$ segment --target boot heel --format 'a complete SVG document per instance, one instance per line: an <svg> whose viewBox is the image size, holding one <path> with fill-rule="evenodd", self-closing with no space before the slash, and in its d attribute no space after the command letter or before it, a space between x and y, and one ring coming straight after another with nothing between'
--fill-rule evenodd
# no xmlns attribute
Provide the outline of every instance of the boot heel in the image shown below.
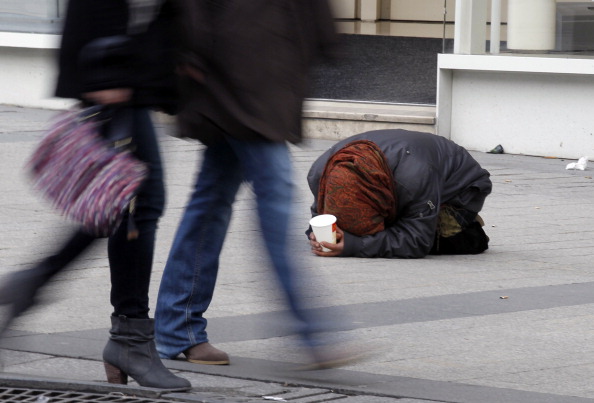
<svg viewBox="0 0 594 403"><path fill-rule="evenodd" d="M112 384L116 384L127 385L128 381L128 375L120 369L104 361L104 365L108 383Z"/></svg>
<svg viewBox="0 0 594 403"><path fill-rule="evenodd" d="M103 351L103 356L108 382L118 384L127 384L128 377L132 378L139 386L173 390L189 390L192 386L189 381L173 374L160 360L154 340L154 321L150 319L127 318L126 316L111 316L112 326L110 333L110 338Z"/></svg>

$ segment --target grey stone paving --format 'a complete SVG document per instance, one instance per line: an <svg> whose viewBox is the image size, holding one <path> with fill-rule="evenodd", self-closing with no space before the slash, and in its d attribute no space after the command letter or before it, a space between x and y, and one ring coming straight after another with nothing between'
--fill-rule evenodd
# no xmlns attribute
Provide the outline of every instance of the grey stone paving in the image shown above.
<svg viewBox="0 0 594 403"><path fill-rule="evenodd" d="M476 159L492 174L494 189L482 213L491 242L488 252L475 256L450 256L411 260L318 258L310 254L304 234L312 198L304 178L310 165L332 142L325 140L312 140L292 149L297 190L294 225L291 235L296 256L310 276L311 307L345 315L346 320L337 329L336 335L385 346L380 355L338 370L300 372L293 370L304 358L292 333L281 295L269 274L267 260L261 249L251 191L245 187L240 193L222 257L218 287L209 313L211 342L231 353L233 365L222 367L199 366L180 361L166 361L167 365L192 380L195 389L183 399L226 399L230 401L275 401L263 398L293 398L287 401L393 402L594 402L594 252L593 171L565 171L566 160L472 152ZM8 337L0 343L5 374L103 383L100 355L107 336L109 283L104 241L100 243L49 286L44 294L47 303L19 319ZM32 264L57 245L69 226L31 191L22 167L49 117L56 112L0 106L0 275ZM160 225L151 290L152 307L171 240L191 186L201 146L163 135L161 140L167 176L168 207ZM166 124L158 125L163 133L171 128Z"/></svg>

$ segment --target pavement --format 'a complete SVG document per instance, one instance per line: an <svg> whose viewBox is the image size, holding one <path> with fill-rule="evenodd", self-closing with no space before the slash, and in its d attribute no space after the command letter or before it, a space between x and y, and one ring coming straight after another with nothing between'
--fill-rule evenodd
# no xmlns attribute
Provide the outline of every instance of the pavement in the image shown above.
<svg viewBox="0 0 594 403"><path fill-rule="evenodd" d="M313 279L310 286L312 307L347 320L335 336L387 346L378 356L342 368L319 371L295 371L305 358L291 329L282 298L272 278L261 244L254 212L253 195L247 186L240 191L222 258L217 290L208 314L211 343L231 354L230 366L202 366L179 360L164 360L167 366L192 382L194 388L188 393L169 393L135 386L119 387L106 384L100 354L109 334L109 283L105 244L102 240L45 289L44 303L15 322L8 336L1 341L0 401L52 402L110 401L143 402L345 402L410 403L433 402L480 403L535 403L594 402L594 222L592 167L582 171L565 170L568 160L515 155L472 152L473 156L491 173L494 187L482 213L491 242L488 252L473 256L434 256L416 260L392 259L324 258L311 255L304 235L312 199L305 178L310 165L334 141L315 139L291 147L295 170L296 194L294 224L290 232L296 258ZM30 189L23 167L53 111L0 106L0 276L35 263L57 246L70 226ZM150 295L152 309L169 247L193 181L202 145L167 136L171 124L158 123L165 164L169 207L160 223Z"/></svg>

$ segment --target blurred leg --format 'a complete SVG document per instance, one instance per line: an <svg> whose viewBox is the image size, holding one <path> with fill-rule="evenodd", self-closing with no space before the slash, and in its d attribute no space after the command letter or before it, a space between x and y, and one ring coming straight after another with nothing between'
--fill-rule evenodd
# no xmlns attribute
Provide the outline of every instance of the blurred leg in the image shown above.
<svg viewBox="0 0 594 403"><path fill-rule="evenodd" d="M35 304L35 298L38 292L51 278L62 270L85 250L96 238L81 231L77 231L66 241L63 247L59 249L57 253L48 257L34 267L11 274L0 286L0 305L10 305L8 317L4 318L0 326L0 335L5 331L13 320Z"/></svg>
<svg viewBox="0 0 594 403"><path fill-rule="evenodd" d="M287 299L290 310L299 324L299 332L306 346L310 363L303 369L321 369L341 366L364 358L370 351L369 346L354 345L352 342L344 340L340 341L329 333L341 319L334 315L331 319L319 314L314 310L307 309L308 291L303 285L308 283L305 271L291 259L288 242L288 233L291 215L293 185L291 175L291 163L289 151L285 143L281 143L229 140L241 163L242 170L248 181L252 183L257 200L260 223L267 249L276 273Z"/></svg>
<svg viewBox="0 0 594 403"><path fill-rule="evenodd" d="M305 273L296 265L289 252L287 239L291 216L293 188L291 157L286 144L266 141L249 141L229 140L240 160L242 169L247 180L252 184L257 200L257 206L260 223L267 250L291 311L300 324L300 331L306 343L312 345L317 343L313 335L323 328L321 321L313 317L311 313L305 310L303 291L301 286Z"/></svg>
<svg viewBox="0 0 594 403"><path fill-rule="evenodd" d="M149 174L139 191L136 201L136 208L133 219L138 231L138 239L128 240L128 227L129 213L125 216L121 225L108 241L108 252L111 276L111 302L114 308L114 316L124 315L131 318L148 318L149 307L148 294L153 261L155 239L158 221L163 212L165 201L165 192L163 180L163 171L159 147L155 131L148 110L141 108L132 108L133 118L133 138L135 146L134 155L149 166Z"/></svg>
<svg viewBox="0 0 594 403"><path fill-rule="evenodd" d="M133 138L135 146L134 154L149 166L149 174L136 197L136 209L132 218L138 230L138 238L128 240L128 214L116 232L109 238L108 245L111 279L111 300L114 310L111 319L110 337L103 351L103 358L108 382L125 384L129 375L140 385L148 387L185 390L191 387L190 382L171 373L163 364L157 354L154 339L154 321L149 318L149 301L148 296L157 225L164 208L165 196L161 158L156 135L147 109L132 108L133 118Z"/></svg>
<svg viewBox="0 0 594 403"><path fill-rule="evenodd" d="M192 195L181 220L171 249L161 282L155 315L156 323L156 335L158 350L162 357L173 358L191 347L208 341L206 330L207 321L203 316L212 299L218 272L220 254L232 214L232 206L237 192L242 181L242 176L235 156L226 143L206 148L198 178Z"/></svg>

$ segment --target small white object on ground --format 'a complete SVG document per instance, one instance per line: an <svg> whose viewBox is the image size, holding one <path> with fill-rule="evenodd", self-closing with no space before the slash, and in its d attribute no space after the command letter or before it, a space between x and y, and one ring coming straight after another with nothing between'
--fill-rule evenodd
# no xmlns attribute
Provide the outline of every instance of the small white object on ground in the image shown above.
<svg viewBox="0 0 594 403"><path fill-rule="evenodd" d="M575 163L569 163L566 167L567 170L585 170L587 166L588 158L586 155L585 157L578 158L580 159Z"/></svg>

